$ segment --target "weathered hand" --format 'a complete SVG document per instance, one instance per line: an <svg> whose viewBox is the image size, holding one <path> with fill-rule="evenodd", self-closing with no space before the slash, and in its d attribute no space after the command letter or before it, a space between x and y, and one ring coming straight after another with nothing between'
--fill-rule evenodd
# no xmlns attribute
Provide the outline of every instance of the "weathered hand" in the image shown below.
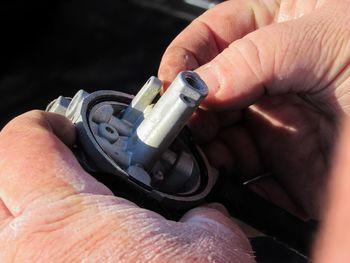
<svg viewBox="0 0 350 263"><path fill-rule="evenodd" d="M211 9L191 23L170 45L163 56L158 75L167 83L180 71L186 69L195 69L209 86L209 94L204 103L204 110L198 112L191 125L199 141L203 143L207 154L213 165L226 168L230 173L237 173L242 181L250 179L262 174L271 172L272 176L251 186L276 203L303 217L318 217L322 195L329 171L330 159L338 124L344 112L349 113L350 50L349 46L350 36L350 2L345 0L322 1L288 0L281 1L265 0L261 1L232 0L223 3Z"/></svg>
<svg viewBox="0 0 350 263"><path fill-rule="evenodd" d="M155 213L138 207L127 200L114 196L109 189L97 181L82 169L67 146L73 144L75 135L73 125L63 117L55 114L36 111L22 115L11 122L0 132L0 262L232 262L253 262L250 246L247 239L233 222L221 211L218 205L197 208L190 211L178 222L170 221Z"/></svg>

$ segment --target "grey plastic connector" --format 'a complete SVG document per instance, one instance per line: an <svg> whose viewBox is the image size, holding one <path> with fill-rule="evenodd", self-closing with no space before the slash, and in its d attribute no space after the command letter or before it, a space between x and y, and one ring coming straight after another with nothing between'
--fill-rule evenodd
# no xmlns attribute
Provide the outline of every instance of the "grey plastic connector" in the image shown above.
<svg viewBox="0 0 350 263"><path fill-rule="evenodd" d="M55 112L63 115L70 119L77 129L78 144L75 149L77 156L84 168L93 173L100 172L114 175L126 182L130 186L130 190L135 188L157 201L163 200L170 205L193 205L201 201L208 194L214 183L216 176L209 166L204 156L191 139L187 131L182 129L186 123L208 93L207 86L195 72L185 71L180 73L161 97L153 104L159 94L162 84L160 80L155 77L150 78L135 97L115 91L98 91L91 93L82 90L78 91L72 99L61 96L48 105L47 111Z"/></svg>
<svg viewBox="0 0 350 263"><path fill-rule="evenodd" d="M195 72L184 71L180 73L167 90L154 106L152 110L137 128L129 140L128 147L128 151L132 151L132 163L137 164L141 164L147 167L151 167L160 157L174 140L194 112L208 93L208 89L206 85Z"/></svg>
<svg viewBox="0 0 350 263"><path fill-rule="evenodd" d="M65 115L66 113L66 111L71 101L71 99L66 97L60 96L58 98L54 100L47 106L46 111L49 111L54 112L58 114Z"/></svg>
<svg viewBox="0 0 350 263"><path fill-rule="evenodd" d="M132 126L130 123L120 119L114 116L114 110L112 106L107 104L98 108L94 111L92 116L92 120L97 123L108 123L112 126L118 131L120 135L125 136L130 136L132 132Z"/></svg>

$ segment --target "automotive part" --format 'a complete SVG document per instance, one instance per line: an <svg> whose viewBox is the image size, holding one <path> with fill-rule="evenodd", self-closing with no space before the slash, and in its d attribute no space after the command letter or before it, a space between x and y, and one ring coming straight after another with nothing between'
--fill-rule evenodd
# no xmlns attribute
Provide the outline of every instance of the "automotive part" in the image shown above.
<svg viewBox="0 0 350 263"><path fill-rule="evenodd" d="M135 97L128 94L110 90L98 91L90 93L80 90L73 98L59 97L48 105L47 111L63 114L75 124L78 136L78 144L73 150L83 167L100 181L106 185L117 195L128 199L143 207L154 210L171 219L177 219L188 209L205 200L209 202L219 202L225 205L232 216L259 230L268 236L251 237L251 241L255 249L278 249L282 254L258 252L257 256L258 262L270 262L271 254L275 256L273 262L281 262L286 258L291 258L296 262L305 262L317 224L313 222L304 222L280 208L263 199L244 185L235 181L234 176L222 174L217 181L217 172L209 166L204 155L192 140L188 130L183 127L207 93L207 87L197 74L188 70L180 73L161 97L158 96L162 85L161 81L154 77L150 78ZM266 261L262 257L270 256Z"/></svg>
<svg viewBox="0 0 350 263"><path fill-rule="evenodd" d="M142 192L146 196L171 208L186 208L196 205L207 196L214 184L216 176L214 171L208 164L204 156L191 139L188 132L183 130L185 124L207 94L208 90L206 85L195 72L185 71L179 74L166 91L154 105L153 102L158 96L163 83L155 77L150 78L135 97L124 93L110 90L98 91L91 93L82 90L78 91L72 99L61 96L48 105L47 111L58 113L64 115L74 123L77 130L79 143L76 154L84 168L91 173L103 173L107 176L117 177L128 184L127 186ZM113 190L114 185L106 185Z"/></svg>

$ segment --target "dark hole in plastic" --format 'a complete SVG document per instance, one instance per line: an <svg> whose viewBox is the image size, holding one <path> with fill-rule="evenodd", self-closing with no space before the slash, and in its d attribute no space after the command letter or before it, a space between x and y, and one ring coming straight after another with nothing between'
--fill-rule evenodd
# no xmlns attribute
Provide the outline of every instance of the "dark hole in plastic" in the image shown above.
<svg viewBox="0 0 350 263"><path fill-rule="evenodd" d="M191 76L186 76L185 79L187 81L189 85L198 90L202 90L203 88L201 84L198 80Z"/></svg>
<svg viewBox="0 0 350 263"><path fill-rule="evenodd" d="M107 126L105 127L107 128L105 128L107 132L111 133L112 135L114 132L115 131L111 128Z"/></svg>
<svg viewBox="0 0 350 263"><path fill-rule="evenodd" d="M184 101L189 104L192 103L189 97L185 96L183 96Z"/></svg>

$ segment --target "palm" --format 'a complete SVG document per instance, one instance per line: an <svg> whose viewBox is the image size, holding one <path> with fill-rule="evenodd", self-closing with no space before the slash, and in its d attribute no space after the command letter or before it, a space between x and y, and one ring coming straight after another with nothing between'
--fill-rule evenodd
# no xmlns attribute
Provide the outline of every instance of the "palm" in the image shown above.
<svg viewBox="0 0 350 263"><path fill-rule="evenodd" d="M294 212L306 216L311 216L316 217L319 211L318 207L320 194L324 189L325 179L329 169L330 157L335 130L335 123L328 120L328 118L303 99L295 95L275 98L268 98L252 107L247 114L245 124L249 132L259 154L256 154L259 158L262 165L263 172L271 172L275 182L270 182L265 185L264 193L270 195L270 199L283 206L286 206ZM272 184L276 187L270 191L268 189ZM284 190L287 196L281 196ZM282 192L275 188L280 187Z"/></svg>
<svg viewBox="0 0 350 263"><path fill-rule="evenodd" d="M208 112L201 112L194 118L190 124L195 136L203 147L212 165L219 168L225 168L226 172L237 177L243 182L256 178L262 175L272 175L250 184L254 189L272 201L298 215L305 217L317 217L319 210L319 195L324 189L325 181L330 162L330 157L336 132L336 122L329 119L326 113L319 111L308 101L296 95L287 95L270 97L266 96L243 112L209 114ZM230 120L224 117L232 115L236 116Z"/></svg>

